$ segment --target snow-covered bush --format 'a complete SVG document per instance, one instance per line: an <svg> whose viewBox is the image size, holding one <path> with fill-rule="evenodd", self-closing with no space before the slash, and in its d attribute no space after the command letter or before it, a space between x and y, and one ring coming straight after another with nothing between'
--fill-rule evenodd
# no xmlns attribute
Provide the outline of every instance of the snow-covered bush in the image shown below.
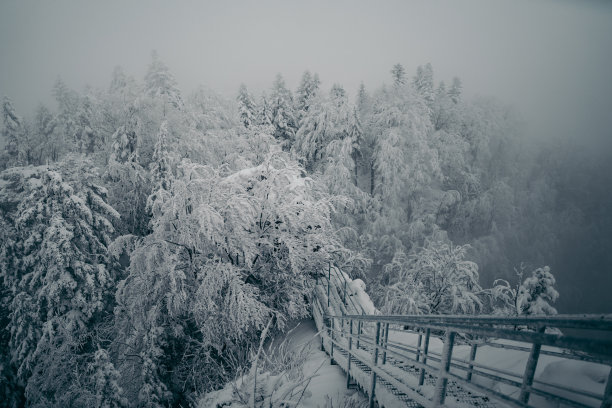
<svg viewBox="0 0 612 408"><path fill-rule="evenodd" d="M516 287L512 287L508 281L501 279L495 281L493 287L483 291L490 303L491 311L496 314L516 316L523 315L552 315L557 314L556 309L550 304L555 302L559 298L559 293L554 287L556 281L548 266L534 269L529 276L522 281L525 267L522 264L520 268L517 272L518 282Z"/></svg>
<svg viewBox="0 0 612 408"><path fill-rule="evenodd" d="M318 338L312 337L301 345L297 347L287 340L292 330L297 329L297 326L285 334L285 338L281 341L270 341L267 347L262 342L257 350L251 350L248 366L239 367L236 371L236 376L221 389L203 395L199 400L198 407L220 407L245 408L253 406L254 402L262 406L278 406L295 407L300 406L300 402L308 397L308 388L312 379L317 376L318 368L311 372L306 372L304 365L310 356L311 352L311 346Z"/></svg>
<svg viewBox="0 0 612 408"><path fill-rule="evenodd" d="M429 242L421 250L411 256L407 256L400 252L396 253L393 262L385 267L385 274L388 275L389 284L383 287L382 301L383 305L382 310L387 313L410 314L430 313L435 314L472 314L482 310L482 302L478 295L481 290L478 280L478 266L473 262L464 260L469 246L455 246L450 243L438 242Z"/></svg>
<svg viewBox="0 0 612 408"><path fill-rule="evenodd" d="M554 287L556 281L547 265L542 268L538 268L533 271L531 276L526 278L518 290L517 299L517 309L524 315L553 315L557 313L556 309L549 304L557 300L559 294Z"/></svg>

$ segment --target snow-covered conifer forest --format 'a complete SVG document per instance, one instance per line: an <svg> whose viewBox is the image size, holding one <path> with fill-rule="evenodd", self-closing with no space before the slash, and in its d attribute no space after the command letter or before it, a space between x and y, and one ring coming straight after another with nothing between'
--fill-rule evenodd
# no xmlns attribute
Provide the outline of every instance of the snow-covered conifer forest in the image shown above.
<svg viewBox="0 0 612 408"><path fill-rule="evenodd" d="M586 137L579 128L572 139L538 139L519 107L490 92L475 91L452 66L438 67L427 59L415 61L409 48L386 50L389 62L369 66L381 80L346 85L338 71L318 70L317 60L295 72L283 72L283 63L265 73L265 86L249 84L249 78L235 80L232 92L221 92L203 74L202 86L185 89L178 80L188 60L172 59L168 43L142 50L142 72L121 68L122 60L115 60L101 85L81 87L63 72L48 72L55 84L36 95L41 102L34 110L19 109L20 94L5 93L9 81L28 83L30 70L8 70L9 42L25 48L31 40L9 39L1 29L0 105L0 407L206 407L214 394L257 366L263 342L280 340L300 320L311 318L311 292L318 279L324 278L330 264L363 283L374 307L385 314L428 314L521 316L612 311L609 298L612 239L612 152L583 146L578 140ZM282 344L261 361L273 373L305 359ZM239 36L255 51L268 45L245 26ZM232 64L258 67L256 51ZM295 33L274 32L273 36L289 43ZM170 15L163 32L182 25ZM339 68L359 77L360 65ZM361 47L361 58L370 59L371 45ZM237 406L256 406L253 394ZM363 29L376 39L376 30L366 25ZM588 72L576 73L576 87ZM336 406L330 394L327 407ZM7 14L14 6L0 6ZM501 74L497 81L513 81Z"/></svg>

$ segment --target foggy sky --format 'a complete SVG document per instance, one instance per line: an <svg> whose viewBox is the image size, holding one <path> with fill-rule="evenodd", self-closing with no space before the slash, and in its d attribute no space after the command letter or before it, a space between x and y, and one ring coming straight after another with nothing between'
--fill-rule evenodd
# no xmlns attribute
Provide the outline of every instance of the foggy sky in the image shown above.
<svg viewBox="0 0 612 408"><path fill-rule="evenodd" d="M73 88L80 90L87 84L97 87L107 87L113 67L121 64L127 73L142 79L154 48L171 69L184 93L202 84L227 96L234 96L241 81L256 93L268 88L277 72L282 73L293 90L305 68L318 72L326 89L337 81L353 94L362 80L370 90L390 80L390 67L399 61L411 75L418 65L431 62L437 79L449 81L455 74L462 79L468 94L491 95L518 108L527 122L530 134L537 136L561 136L591 142L611 139L612 117L612 2L578 1L300 1L227 1L223 2L151 1L0 1L0 94L10 95L21 114L31 112L39 101L51 103L51 87L59 75Z"/></svg>

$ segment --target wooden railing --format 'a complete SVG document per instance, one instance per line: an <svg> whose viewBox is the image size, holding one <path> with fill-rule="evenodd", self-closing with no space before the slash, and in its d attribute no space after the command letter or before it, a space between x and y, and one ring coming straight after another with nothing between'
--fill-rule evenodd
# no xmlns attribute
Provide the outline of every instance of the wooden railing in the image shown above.
<svg viewBox="0 0 612 408"><path fill-rule="evenodd" d="M602 393L567 384L561 384L536 378L537 365L543 358L560 361L577 360L599 364L599 368L604 370L612 365L612 317L608 315L569 315L546 317L442 316L436 315L394 316L366 315L363 310L358 315L349 311L360 309L347 293L342 273L333 280L331 268L326 281L318 286L313 299L313 315L321 334L321 346L347 374L347 386L358 386L369 395L370 407L421 406L426 407L455 406L459 403L486 407L504 405L516 407L543 406L546 400L560 406L585 407L612 407L612 372L607 375L607 382ZM494 361L488 361L500 349L507 349L503 353L521 364L520 370L497 367Z"/></svg>

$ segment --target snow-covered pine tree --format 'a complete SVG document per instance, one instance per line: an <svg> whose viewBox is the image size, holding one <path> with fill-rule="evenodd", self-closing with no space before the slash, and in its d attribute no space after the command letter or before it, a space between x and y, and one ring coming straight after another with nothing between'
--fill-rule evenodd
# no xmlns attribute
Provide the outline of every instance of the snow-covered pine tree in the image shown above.
<svg viewBox="0 0 612 408"><path fill-rule="evenodd" d="M159 57L156 51L152 51L152 60L145 77L145 93L150 97L154 99L161 99L164 104L164 113L166 112L166 103L180 111L183 107L183 102L181 94L176 85L176 81L169 69Z"/></svg>
<svg viewBox="0 0 612 408"><path fill-rule="evenodd" d="M111 77L111 81L109 85L109 93L119 93L123 91L128 85L128 78L124 72L122 66L116 66L113 70Z"/></svg>
<svg viewBox="0 0 612 408"><path fill-rule="evenodd" d="M422 66L418 66L416 75L413 79L413 86L417 91L425 100L429 107L433 103L435 96L433 76L433 69L431 64L427 63L424 67Z"/></svg>
<svg viewBox="0 0 612 408"><path fill-rule="evenodd" d="M558 300L559 295L558 291L554 288L556 281L548 266L533 270L531 276L527 277L519 287L517 295L517 309L521 315L552 315L557 314L557 310L550 304Z"/></svg>
<svg viewBox="0 0 612 408"><path fill-rule="evenodd" d="M113 364L107 351L100 348L95 352L93 362L90 364L89 371L93 381L95 393L95 403L94 407L99 408L121 408L129 405L127 400L123 395L123 391L119 384L119 378L120 374Z"/></svg>
<svg viewBox="0 0 612 408"><path fill-rule="evenodd" d="M431 107L431 120L435 131L444 130L448 132L459 133L455 131L454 126L457 119L457 108L451 99L445 85L444 81L441 81L436 91L434 102Z"/></svg>
<svg viewBox="0 0 612 408"><path fill-rule="evenodd" d="M348 153L350 159L362 134L361 128L355 111L348 102L345 91L340 85L335 84L330 91L328 99L320 96L311 99L309 109L304 115L301 122L301 126L296 135L295 151L306 160L305 165L308 170L317 170L320 163L324 158L327 146L334 140L343 140L351 136L355 137L349 141ZM349 170L351 174L355 171L352 164Z"/></svg>
<svg viewBox="0 0 612 408"><path fill-rule="evenodd" d="M405 76L406 72L403 66L399 63L398 63L393 66L391 72L394 82L394 86L401 86L401 85L405 84L406 80Z"/></svg>
<svg viewBox="0 0 612 408"><path fill-rule="evenodd" d="M386 94L381 94L375 105L376 109L372 118L372 131L376 136L376 145L374 153L375 181L374 192L379 195L389 209L405 208L406 204L413 194L441 177L437 153L429 144L428 136L431 131L431 123L427 112L427 108L420 98L409 88L396 88Z"/></svg>
<svg viewBox="0 0 612 408"><path fill-rule="evenodd" d="M330 119L329 102L319 96L310 102L309 110L304 115L301 121L301 125L296 135L295 139L294 150L305 159L305 166L307 170L313 171L324 155L326 147L330 140Z"/></svg>
<svg viewBox="0 0 612 408"><path fill-rule="evenodd" d="M138 127L136 115L136 110L132 108L127 122L118 129L112 137L113 141L111 148L111 154L109 160L110 163L125 164L133 163L138 164L138 138L136 131Z"/></svg>
<svg viewBox="0 0 612 408"><path fill-rule="evenodd" d="M357 112L355 107L345 106L340 110L341 114L336 124L335 137L325 146L324 159L320 166L323 181L327 187L327 191L331 194L339 194L350 198L350 205L337 209L334 220L338 225L354 227L359 221L359 215L365 212L367 196L358 186L358 163L362 159L360 147L363 135Z"/></svg>
<svg viewBox="0 0 612 408"><path fill-rule="evenodd" d="M59 77L56 81L52 92L58 106L58 112L57 116L58 128L63 144L67 147L66 151L77 151L72 138L75 133L78 121L77 117L79 109L80 97L76 92L68 88L68 87Z"/></svg>
<svg viewBox="0 0 612 408"><path fill-rule="evenodd" d="M361 82L360 86L357 93L356 102L356 107L359 109L360 116L369 111L370 105L370 97L363 82Z"/></svg>
<svg viewBox="0 0 612 408"><path fill-rule="evenodd" d="M91 155L99 145L96 133L92 128L92 123L91 123L93 115L90 98L86 96L82 99L76 119L75 127L74 140L78 152L88 154L86 155Z"/></svg>
<svg viewBox="0 0 612 408"><path fill-rule="evenodd" d="M172 171L167 143L168 133L168 122L163 120L158 133L158 139L156 143L151 163L149 164L152 188L151 193L147 199L146 209L153 217L160 211L164 201L168 196L171 189Z"/></svg>
<svg viewBox="0 0 612 408"><path fill-rule="evenodd" d="M239 90L237 98L239 110L239 114L241 122L245 128L248 128L255 124L256 124L257 108L253 99L244 84L241 84Z"/></svg>
<svg viewBox="0 0 612 408"><path fill-rule="evenodd" d="M258 125L265 126L272 126L272 112L267 96L265 92L262 92L261 99L259 105L259 109L257 115L257 121Z"/></svg>
<svg viewBox="0 0 612 408"><path fill-rule="evenodd" d="M285 150L289 150L293 144L297 127L291 91L286 87L285 82L281 74L277 74L276 78L273 85L270 98L271 116L272 124L274 127L274 137L281 142Z"/></svg>
<svg viewBox="0 0 612 408"><path fill-rule="evenodd" d="M73 172L72 181L68 182L56 171L41 167L8 170L0 176L11 183L3 184L2 198L21 199L18 203L3 207L10 210L3 214L4 222L11 226L11 235L2 240L1 250L6 256L0 257L0 272L4 282L11 290L9 333L10 339L8 352L17 373L17 380L24 386L31 404L55 404L62 398L68 398L67 390L82 370L94 345L90 335L95 325L101 322L112 300L113 287L116 278L114 268L107 249L114 233L113 223L120 215L106 203L106 190L93 182L93 170L87 162L72 163Z"/></svg>
<svg viewBox="0 0 612 408"><path fill-rule="evenodd" d="M138 140L137 131L139 127L135 108L131 107L129 111L129 116L125 124L121 125L114 134L106 175L109 182L109 202L121 214L122 222L120 228L121 233L129 233L139 236L147 234L149 219L146 209L147 198L151 192L150 181L147 173L139 163Z"/></svg>
<svg viewBox="0 0 612 408"><path fill-rule="evenodd" d="M531 275L523 279L525 267L521 262L520 269L515 268L518 279L517 285L513 287L509 282L503 279L498 279L493 283L493 287L483 291L490 304L490 309L492 313L502 315L518 316L523 315L552 315L557 314L556 309L550 305L559 298L559 293L554 287L556 281L548 266L533 270Z"/></svg>
<svg viewBox="0 0 612 408"><path fill-rule="evenodd" d="M310 100L316 96L319 86L318 74L312 75L307 69L303 74L300 84L296 92L296 114L298 122L299 122L308 110L310 104Z"/></svg>
<svg viewBox="0 0 612 408"><path fill-rule="evenodd" d="M334 83L330 91L330 99L331 101L334 105L339 107L348 103L346 96L346 92L340 84Z"/></svg>
<svg viewBox="0 0 612 408"><path fill-rule="evenodd" d="M37 107L34 120L34 131L37 135L36 138L40 144L37 149L36 160L37 164L43 164L47 162L54 162L58 160L60 152L63 150L63 141L57 131L58 126L58 122L54 116L47 107L41 104Z"/></svg>
<svg viewBox="0 0 612 408"><path fill-rule="evenodd" d="M358 181L359 167L363 165L364 153L364 134L358 112L356 107L353 107L352 115L349 117L348 130L348 137L351 142L351 156L353 160L353 165L354 181L355 185L358 185Z"/></svg>
<svg viewBox="0 0 612 408"><path fill-rule="evenodd" d="M457 103L461 100L462 89L462 85L461 81L458 77L454 77L450 88L448 91L448 94L453 102L456 104Z"/></svg>
<svg viewBox="0 0 612 408"><path fill-rule="evenodd" d="M2 109L2 115L4 127L3 130L3 137L5 141L5 150L7 158L6 167L17 166L23 158L20 155L21 146L23 142L24 130L22 119L16 114L11 100L5 96L3 100Z"/></svg>

